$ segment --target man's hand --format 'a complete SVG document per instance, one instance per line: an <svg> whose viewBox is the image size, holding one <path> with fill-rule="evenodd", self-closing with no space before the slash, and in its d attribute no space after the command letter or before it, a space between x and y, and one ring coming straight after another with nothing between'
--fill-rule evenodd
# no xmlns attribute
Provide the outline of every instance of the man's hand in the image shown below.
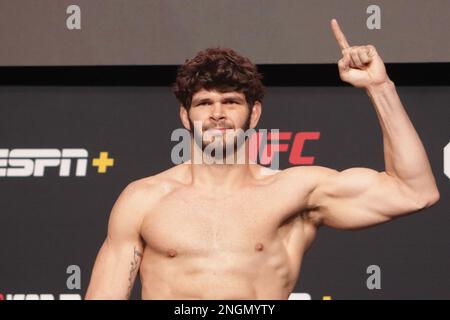
<svg viewBox="0 0 450 320"><path fill-rule="evenodd" d="M331 21L331 27L341 50L343 57L338 62L338 66L341 80L349 83L358 88L367 88L379 85L384 83L390 81L383 62L373 45L357 46L350 46L339 26L338 22L334 18Z"/></svg>

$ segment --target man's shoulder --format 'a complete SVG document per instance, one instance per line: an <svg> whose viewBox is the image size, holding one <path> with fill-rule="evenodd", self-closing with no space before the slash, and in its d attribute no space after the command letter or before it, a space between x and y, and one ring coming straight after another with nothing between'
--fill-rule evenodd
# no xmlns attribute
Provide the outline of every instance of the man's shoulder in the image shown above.
<svg viewBox="0 0 450 320"><path fill-rule="evenodd" d="M159 200L183 184L186 176L186 171L185 167L180 167L183 165L177 165L153 175L141 178L130 182L124 189L122 193L128 198L132 198L136 201L146 201L146 202Z"/></svg>
<svg viewBox="0 0 450 320"><path fill-rule="evenodd" d="M168 172L171 168L160 173L150 176L142 178L129 182L122 190L115 202L111 213L110 224L112 226L135 226L139 229L147 214L150 212L159 204L161 200L173 190L176 186L176 182L173 171Z"/></svg>

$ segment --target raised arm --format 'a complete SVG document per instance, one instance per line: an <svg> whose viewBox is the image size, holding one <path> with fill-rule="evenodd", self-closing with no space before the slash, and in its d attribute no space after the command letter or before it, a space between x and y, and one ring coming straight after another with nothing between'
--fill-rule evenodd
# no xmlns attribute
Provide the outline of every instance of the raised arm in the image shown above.
<svg viewBox="0 0 450 320"><path fill-rule="evenodd" d="M311 168L317 178L315 187L308 199L308 204L311 214L319 224L345 229L361 228L385 222L430 206L439 201L439 192L423 145L401 102L394 85L387 75L383 61L373 45L350 47L336 20L333 19L330 24L343 55L338 64L341 79L357 87L365 88L375 108L383 132L385 171L381 172L366 168L352 168L340 172L331 169L320 167Z"/></svg>
<svg viewBox="0 0 450 320"><path fill-rule="evenodd" d="M109 220L107 236L97 256L86 295L84 299L128 299L130 295L139 268L143 253L143 245L140 235L140 226L142 218L143 207L142 206L143 192L137 183L133 182L124 189L116 201L112 209Z"/></svg>
<svg viewBox="0 0 450 320"><path fill-rule="evenodd" d="M317 182L315 187L308 197L308 203L309 215L317 225L324 225L335 228L348 230L364 228L380 224L418 211L431 206L439 200L439 194L436 188L428 189L424 186L417 188L386 172L379 172L373 169L356 167L340 171L318 166L308 168L313 172Z"/></svg>

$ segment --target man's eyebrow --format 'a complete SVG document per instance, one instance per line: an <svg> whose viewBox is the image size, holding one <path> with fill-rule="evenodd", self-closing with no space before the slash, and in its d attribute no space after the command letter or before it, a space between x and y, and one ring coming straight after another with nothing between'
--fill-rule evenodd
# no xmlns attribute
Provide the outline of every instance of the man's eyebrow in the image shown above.
<svg viewBox="0 0 450 320"><path fill-rule="evenodd" d="M224 100L233 99L237 100L238 101L242 102L244 101L240 96L234 95L232 96L224 97Z"/></svg>
<svg viewBox="0 0 450 320"><path fill-rule="evenodd" d="M198 102L205 101L209 101L212 99L208 98L197 98L195 99L194 99L192 103L194 104Z"/></svg>

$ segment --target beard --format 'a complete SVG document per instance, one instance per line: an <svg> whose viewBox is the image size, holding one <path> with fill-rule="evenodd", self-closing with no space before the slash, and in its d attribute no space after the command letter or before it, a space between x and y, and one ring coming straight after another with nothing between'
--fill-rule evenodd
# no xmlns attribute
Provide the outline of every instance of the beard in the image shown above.
<svg viewBox="0 0 450 320"><path fill-rule="evenodd" d="M240 147L244 144L245 140L239 139L236 134L232 135L231 140L228 133L228 139L226 132L221 133L222 139L222 154L224 157L227 153L227 149L232 149L235 154ZM219 135L212 135L213 139L209 141L204 140L203 137L198 137L199 132L194 132L194 124L192 120L188 118L190 125L191 131L190 129L191 135L194 135L194 140L198 145L197 141L201 141L201 147L202 153L207 146L215 141ZM236 128L232 124L226 122L222 122L217 125L206 125L202 122L202 134L206 131L217 127L224 128L231 131L231 133L235 133ZM250 111L247 117L242 128L237 128L243 130L244 134L248 130L250 125L251 114ZM213 149L211 156L215 157L215 153Z"/></svg>

